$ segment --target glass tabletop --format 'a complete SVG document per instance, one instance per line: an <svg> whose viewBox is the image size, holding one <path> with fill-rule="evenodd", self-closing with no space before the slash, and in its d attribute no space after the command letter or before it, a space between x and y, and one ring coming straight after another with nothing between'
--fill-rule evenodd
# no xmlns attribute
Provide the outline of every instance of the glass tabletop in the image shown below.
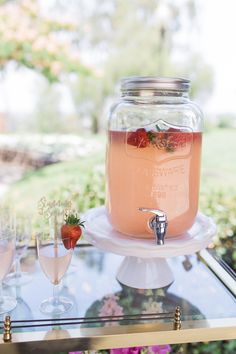
<svg viewBox="0 0 236 354"><path fill-rule="evenodd" d="M77 318L82 319L80 324L69 324L64 327L69 330L79 326L80 330L112 327L112 334L120 332L123 325L126 330L136 324L173 323L173 315L160 319L145 320L141 316L156 313L168 313L174 314L177 305L181 307L183 328L193 328L196 321L205 324L211 320L221 320L230 321L230 327L236 319L236 300L235 296L212 270L200 255L185 256L168 259L169 264L174 274L175 281L167 287L159 289L137 289L126 286L117 281L116 274L123 257L99 250L91 246L81 246L76 248L69 269L61 282L60 294L70 298L73 302L73 308L61 317L55 318L56 322L50 324L46 327L39 327L37 321L30 327L13 329L13 333L45 331L59 328L64 318L70 319ZM32 274L32 281L20 287L4 287L4 292L16 295L18 304L10 314L12 320L37 320L49 318L40 312L39 305L43 300L52 295L52 286L42 271L37 258L35 248L30 248L26 257L22 259L22 270ZM87 323L86 318L110 316L125 316L132 315L138 316L131 319L100 322L98 321ZM3 314L0 319L3 320L5 316Z"/></svg>

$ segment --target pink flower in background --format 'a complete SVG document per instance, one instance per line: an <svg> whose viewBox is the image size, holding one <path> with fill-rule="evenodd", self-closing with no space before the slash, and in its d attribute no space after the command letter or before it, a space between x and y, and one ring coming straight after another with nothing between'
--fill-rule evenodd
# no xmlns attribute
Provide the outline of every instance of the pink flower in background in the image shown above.
<svg viewBox="0 0 236 354"><path fill-rule="evenodd" d="M160 302L155 301L151 298L149 298L147 302L144 302L144 310L141 312L144 314L155 313L159 313L163 312L163 310L162 303Z"/></svg>
<svg viewBox="0 0 236 354"><path fill-rule="evenodd" d="M172 352L171 347L168 345L153 345L155 346L144 347L140 347L120 348L111 349L109 354L139 354L143 353L148 354L167 354ZM83 354L83 352L79 351L75 351L77 352L70 352L67 354ZM95 351L89 351L88 353L92 354L93 353L98 353Z"/></svg>
<svg viewBox="0 0 236 354"><path fill-rule="evenodd" d="M112 349L110 350L110 354L141 354L142 352L146 354L166 354L171 353L171 347L168 345L157 345L153 346L145 347L140 347L122 348Z"/></svg>
<svg viewBox="0 0 236 354"><path fill-rule="evenodd" d="M122 348L112 349L110 350L110 354L139 354L143 348L144 347L133 347L129 348Z"/></svg>
<svg viewBox="0 0 236 354"><path fill-rule="evenodd" d="M172 350L171 349L170 345L157 345L153 346L149 346L148 349L148 353L153 354L166 354L171 353Z"/></svg>
<svg viewBox="0 0 236 354"><path fill-rule="evenodd" d="M118 297L112 294L105 298L103 305L100 310L99 312L99 316L101 317L106 316L121 316L124 314L123 309L117 302ZM116 322L108 322L110 323L106 323L105 326L110 325L116 325Z"/></svg>

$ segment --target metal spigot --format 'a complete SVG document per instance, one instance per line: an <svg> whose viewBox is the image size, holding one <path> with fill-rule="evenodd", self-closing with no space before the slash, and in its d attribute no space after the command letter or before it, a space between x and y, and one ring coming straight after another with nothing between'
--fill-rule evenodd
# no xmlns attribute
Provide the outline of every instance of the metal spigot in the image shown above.
<svg viewBox="0 0 236 354"><path fill-rule="evenodd" d="M157 245L163 245L164 243L164 238L165 236L168 223L167 220L167 215L163 211L155 209L147 208L139 208L139 210L143 212L147 212L155 214L155 216L149 219L149 226L154 232L155 238L156 236L156 241Z"/></svg>

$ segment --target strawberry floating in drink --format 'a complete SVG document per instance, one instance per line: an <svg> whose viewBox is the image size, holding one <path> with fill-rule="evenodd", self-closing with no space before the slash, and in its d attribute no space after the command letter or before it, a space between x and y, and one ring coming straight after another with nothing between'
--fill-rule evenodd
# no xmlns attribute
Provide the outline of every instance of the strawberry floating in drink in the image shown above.
<svg viewBox="0 0 236 354"><path fill-rule="evenodd" d="M174 151L179 148L185 148L187 143L191 142L192 136L191 132L184 132L178 129L174 128L169 128L166 133L166 138L168 143L167 146L167 151Z"/></svg>
<svg viewBox="0 0 236 354"><path fill-rule="evenodd" d="M149 136L144 128L140 128L133 132L129 133L127 140L127 143L130 145L140 148L144 148L148 146L150 142Z"/></svg>
<svg viewBox="0 0 236 354"><path fill-rule="evenodd" d="M81 221L76 214L68 214L65 219L65 223L61 228L61 237L64 245L66 249L74 248L77 242L80 238L82 234L82 227L84 227L84 221Z"/></svg>
<svg viewBox="0 0 236 354"><path fill-rule="evenodd" d="M152 130L148 131L147 132L144 128L140 128L133 132L129 132L127 139L127 144L133 146L137 148L147 148L151 146L155 147L160 150L168 152L173 152L181 148L186 148L187 143L191 142L192 138L192 133L190 132L182 131L179 129L171 127L167 130L162 130L156 125L157 132Z"/></svg>

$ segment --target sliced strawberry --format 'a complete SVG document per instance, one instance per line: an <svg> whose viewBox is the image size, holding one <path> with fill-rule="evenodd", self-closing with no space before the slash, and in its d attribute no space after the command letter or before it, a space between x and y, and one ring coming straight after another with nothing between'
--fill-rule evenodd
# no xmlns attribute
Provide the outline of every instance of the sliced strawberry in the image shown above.
<svg viewBox="0 0 236 354"><path fill-rule="evenodd" d="M149 139L148 135L145 129L144 128L140 128L133 132L132 132L128 134L127 143L130 145L140 148L144 148L148 146L150 142Z"/></svg>

